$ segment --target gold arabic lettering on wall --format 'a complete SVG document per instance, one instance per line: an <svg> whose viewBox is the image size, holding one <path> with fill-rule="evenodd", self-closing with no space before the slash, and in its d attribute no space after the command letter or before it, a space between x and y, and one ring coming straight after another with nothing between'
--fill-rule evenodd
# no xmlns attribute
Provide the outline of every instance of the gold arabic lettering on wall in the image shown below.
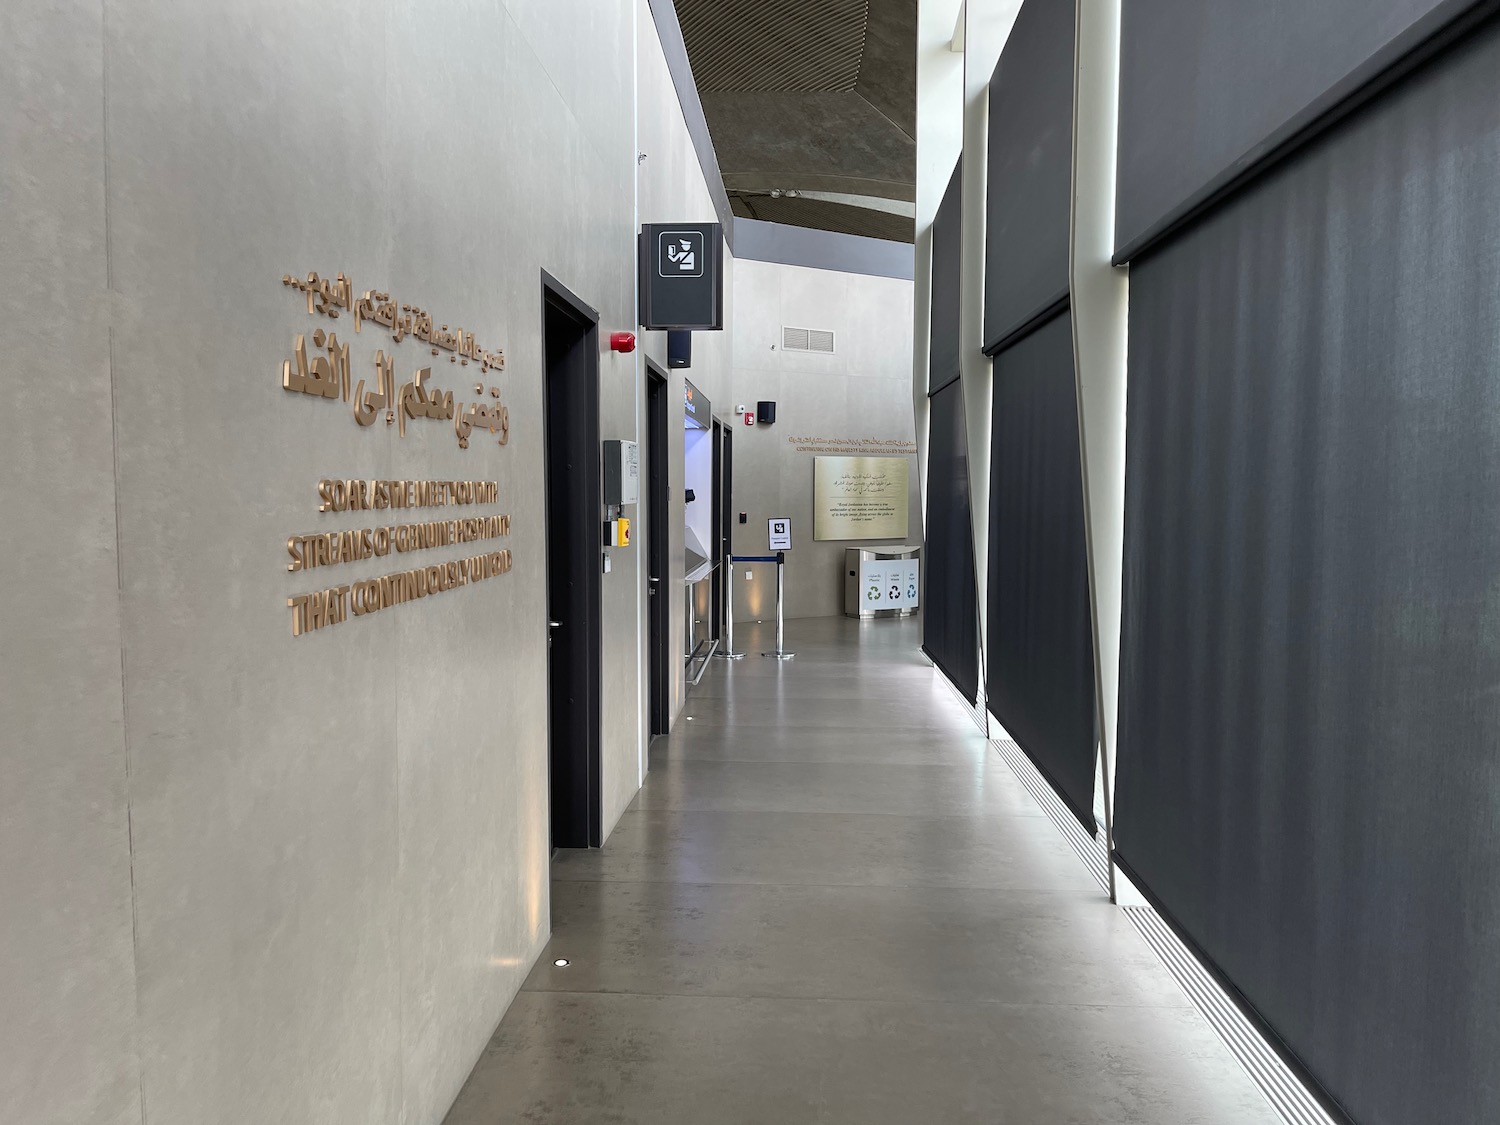
<svg viewBox="0 0 1500 1125"><path fill-rule="evenodd" d="M363 377L351 388L350 344L339 340L337 333L319 328L312 333L312 354L305 333L296 334L292 357L282 362L282 387L289 392L352 403L354 420L362 427L370 427L383 411L387 425L399 423L398 433L405 438L407 419L452 420L459 447L467 450L473 430L487 430L502 446L508 444L509 416L498 386L489 387L490 404L485 404L483 383L474 384L478 400L471 404L455 403L453 392L427 386L433 372L430 365L416 370L411 380L396 386L395 358L378 349L373 357L377 375L369 392ZM332 282L314 272L301 279L285 274L282 283L305 294L308 314L338 319L342 310L350 313L356 334L367 321L388 328L396 345L409 336L429 345L433 357L448 350L450 363L477 363L482 373L505 370L504 351L488 351L477 344L474 333L435 324L431 315L420 307L392 301L388 293L368 289L356 301L352 284L341 271Z"/></svg>
<svg viewBox="0 0 1500 1125"><path fill-rule="evenodd" d="M474 333L465 332L461 327L451 331L446 323L436 326L432 316L419 306L394 302L388 293L367 289L357 301L353 296L353 285L342 271L331 281L312 272L303 280L286 273L282 284L305 293L308 313L338 319L341 309L351 313L357 334L366 320L390 329L395 344L410 336L430 345L432 356L438 356L441 349L451 352L450 362L478 362L483 371L505 369L504 351L488 351L477 345Z"/></svg>
<svg viewBox="0 0 1500 1125"><path fill-rule="evenodd" d="M397 386L394 353L376 349L372 385L353 374L350 343L320 326L310 334L297 333L290 358L281 363L282 386L287 392L350 403L355 422L365 429L381 416L405 438L409 419L451 420L460 448L467 449L474 430L488 431L502 447L508 443L509 413L497 386L474 385L475 403L455 402L453 391L430 386L432 366L418 368L411 379ZM481 582L511 572L512 551L502 549L294 595L287 600L294 638L421 598ZM366 322L389 329L393 345L411 337L428 345L433 357L447 350L451 364L476 364L482 373L505 370L505 352L482 349L472 333L439 324L422 307L394 302L388 293L368 289L356 300L352 283L341 271L332 281L310 272L304 280L284 275L282 284L305 294L308 314L337 320L347 311L358 335ZM288 572L297 572L457 544L476 543L510 535L511 517L504 514L394 524L340 531L293 535L287 538ZM389 480L324 479L318 483L319 512L374 511L498 503L497 481Z"/></svg>
<svg viewBox="0 0 1500 1125"><path fill-rule="evenodd" d="M915 442L907 439L809 437L804 436L792 436L785 440L798 452L887 455L896 454L914 454L918 451Z"/></svg>

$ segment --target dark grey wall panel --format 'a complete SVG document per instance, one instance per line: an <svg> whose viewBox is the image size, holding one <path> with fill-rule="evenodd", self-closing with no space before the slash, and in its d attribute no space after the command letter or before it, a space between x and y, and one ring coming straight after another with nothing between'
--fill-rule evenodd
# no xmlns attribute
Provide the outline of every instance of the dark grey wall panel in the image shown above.
<svg viewBox="0 0 1500 1125"><path fill-rule="evenodd" d="M984 337L987 350L1062 301L1068 295L1075 13L1073 0L1025 0L992 78L989 91L988 186Z"/></svg>
<svg viewBox="0 0 1500 1125"><path fill-rule="evenodd" d="M978 605L968 472L967 444L961 383L955 380L931 396L928 454L926 541L924 546L923 649L970 701L978 700Z"/></svg>
<svg viewBox="0 0 1500 1125"><path fill-rule="evenodd" d="M1468 0L1123 0L1117 239L1121 257L1130 256L1164 228L1340 102L1476 3Z"/></svg>
<svg viewBox="0 0 1500 1125"><path fill-rule="evenodd" d="M1071 315L1065 311L997 354L994 366L988 599L987 694L992 711L1090 832L1094 833L1095 723L1094 667Z"/></svg>
<svg viewBox="0 0 1500 1125"><path fill-rule="evenodd" d="M1500 557L1500 25L1493 24L1392 88L1226 205L1131 268L1125 594L1116 836L1122 858L1356 1122L1500 1122Z"/></svg>
<svg viewBox="0 0 1500 1125"><path fill-rule="evenodd" d="M960 303L962 238L961 195L962 160L956 164L934 219L932 233L929 392L934 391L959 377L960 351Z"/></svg>

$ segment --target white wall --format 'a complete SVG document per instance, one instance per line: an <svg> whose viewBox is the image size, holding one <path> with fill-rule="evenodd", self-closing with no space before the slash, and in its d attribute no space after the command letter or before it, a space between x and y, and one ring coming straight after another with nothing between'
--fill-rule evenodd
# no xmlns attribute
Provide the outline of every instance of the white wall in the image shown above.
<svg viewBox="0 0 1500 1125"><path fill-rule="evenodd" d="M793 519L794 547L786 563L786 615L793 618L842 614L844 548L896 542L921 543L922 529L915 456L910 458L910 528L905 540L817 543L813 538L813 476L816 453L799 451L791 437L915 441L911 403L913 287L912 281L739 259L734 265L735 287L733 406L771 399L778 403L776 424L747 427L737 423L734 433L735 508L748 513L749 523L733 526L735 554L766 554L768 518L785 515ZM736 578L736 618L753 620L774 614L774 566L745 568ZM836 349L832 356L781 349L783 326L833 329Z"/></svg>
<svg viewBox="0 0 1500 1125"><path fill-rule="evenodd" d="M644 3L628 0L514 0L486 5L230 3L216 0L90 6L67 1L0 12L1 357L7 402L1 517L20 530L0 544L0 823L1 865L0 1102L7 1120L31 1122L438 1122L544 942L549 924L540 272L545 268L601 313L601 332L634 327L637 66L629 45L640 38L640 219L714 217ZM346 406L286 394L279 375L296 333L322 326L280 278L315 270L394 292L506 349L511 442L458 448L451 433L356 428ZM485 583L293 639L285 599L321 583L286 571L286 536L372 525L367 513L318 514L314 484L321 476L498 479L515 571ZM605 823L611 827L639 785L644 752L642 552L631 547L604 581ZM606 352L601 359L601 426L606 437L640 436L642 363ZM727 333L700 348L693 378L707 389L729 383ZM322 572L342 583L405 568L393 555ZM378 339L341 323L356 366L368 370ZM439 362L434 381L463 395L469 375ZM404 379L420 358L410 340L392 348ZM442 562L469 552L446 549L404 559Z"/></svg>

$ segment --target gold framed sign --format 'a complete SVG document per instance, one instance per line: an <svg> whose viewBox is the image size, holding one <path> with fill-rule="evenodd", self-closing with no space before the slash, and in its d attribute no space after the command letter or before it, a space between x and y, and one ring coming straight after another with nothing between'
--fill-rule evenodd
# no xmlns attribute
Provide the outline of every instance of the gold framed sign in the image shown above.
<svg viewBox="0 0 1500 1125"><path fill-rule="evenodd" d="M814 540L904 539L908 536L909 459L903 456L818 456L815 460L814 501Z"/></svg>

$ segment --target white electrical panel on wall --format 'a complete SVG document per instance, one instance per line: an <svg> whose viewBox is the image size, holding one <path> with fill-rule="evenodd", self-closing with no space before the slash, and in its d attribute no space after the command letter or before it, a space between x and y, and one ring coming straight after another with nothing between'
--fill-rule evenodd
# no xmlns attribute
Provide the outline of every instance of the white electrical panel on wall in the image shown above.
<svg viewBox="0 0 1500 1125"><path fill-rule="evenodd" d="M604 504L618 506L638 504L639 499L639 447L636 441L610 439L603 442Z"/></svg>

